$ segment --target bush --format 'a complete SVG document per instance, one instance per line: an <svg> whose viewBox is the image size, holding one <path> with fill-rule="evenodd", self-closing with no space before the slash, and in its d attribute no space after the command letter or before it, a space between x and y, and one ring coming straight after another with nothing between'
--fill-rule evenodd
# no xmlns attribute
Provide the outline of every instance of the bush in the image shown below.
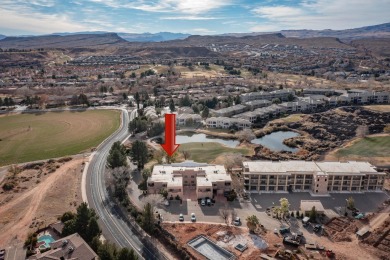
<svg viewBox="0 0 390 260"><path fill-rule="evenodd" d="M15 183L13 182L8 182L4 183L2 187L4 191L9 191L13 189L14 187L15 189Z"/></svg>
<svg viewBox="0 0 390 260"><path fill-rule="evenodd" d="M227 196L227 200L230 201L234 201L237 197L237 195L235 191L233 190L231 191L230 192Z"/></svg>
<svg viewBox="0 0 390 260"><path fill-rule="evenodd" d="M179 195L176 195L175 199L178 200L180 200L181 199Z"/></svg>

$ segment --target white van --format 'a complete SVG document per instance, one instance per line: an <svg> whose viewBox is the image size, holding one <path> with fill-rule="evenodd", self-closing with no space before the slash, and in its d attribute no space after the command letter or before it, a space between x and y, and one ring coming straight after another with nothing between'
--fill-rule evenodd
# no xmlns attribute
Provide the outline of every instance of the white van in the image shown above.
<svg viewBox="0 0 390 260"><path fill-rule="evenodd" d="M308 217L304 217L302 220L303 225L306 226L309 222L310 218Z"/></svg>

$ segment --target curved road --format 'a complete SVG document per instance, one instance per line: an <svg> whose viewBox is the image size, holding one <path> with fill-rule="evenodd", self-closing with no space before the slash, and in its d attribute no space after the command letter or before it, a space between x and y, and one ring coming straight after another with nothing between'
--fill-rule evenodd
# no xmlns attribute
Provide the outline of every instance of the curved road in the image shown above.
<svg viewBox="0 0 390 260"><path fill-rule="evenodd" d="M94 153L88 167L86 179L86 193L89 206L94 209L99 217L99 223L102 229L102 232L105 238L121 247L133 248L138 254L140 259L159 259L144 246L139 237L139 234L134 233L133 231L124 220L122 220L115 206L110 201L105 185L105 177L106 159L113 143L117 141L124 141L129 135L128 131L129 113L124 109L122 109L122 122L120 128L100 145Z"/></svg>

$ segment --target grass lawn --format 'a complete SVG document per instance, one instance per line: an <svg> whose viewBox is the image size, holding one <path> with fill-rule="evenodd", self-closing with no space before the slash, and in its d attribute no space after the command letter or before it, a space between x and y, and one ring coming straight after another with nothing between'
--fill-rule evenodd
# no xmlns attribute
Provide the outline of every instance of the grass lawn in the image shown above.
<svg viewBox="0 0 390 260"><path fill-rule="evenodd" d="M26 162L76 154L97 146L120 126L120 112L113 110L92 110L82 112L55 112L35 114L25 114L6 116L0 117L0 166L16 163Z"/></svg>
<svg viewBox="0 0 390 260"><path fill-rule="evenodd" d="M286 117L273 120L276 122L283 122L288 123L297 122L301 120L304 115L305 114L293 114Z"/></svg>
<svg viewBox="0 0 390 260"><path fill-rule="evenodd" d="M367 137L356 142L350 146L339 150L337 154L344 157L351 155L356 155L366 157L386 157L390 155L390 136L379 136L377 137Z"/></svg>
<svg viewBox="0 0 390 260"><path fill-rule="evenodd" d="M371 110L382 112L390 112L390 105L371 105L367 106L364 106L364 108L367 108Z"/></svg>
<svg viewBox="0 0 390 260"><path fill-rule="evenodd" d="M215 158L224 153L240 153L247 156L250 152L250 150L246 148L233 148L227 147L215 142L208 143L204 142L202 147L202 143L193 142L195 143L189 143L181 144L178 150L180 152L187 151L191 154L189 159L198 162L204 162L211 163Z"/></svg>

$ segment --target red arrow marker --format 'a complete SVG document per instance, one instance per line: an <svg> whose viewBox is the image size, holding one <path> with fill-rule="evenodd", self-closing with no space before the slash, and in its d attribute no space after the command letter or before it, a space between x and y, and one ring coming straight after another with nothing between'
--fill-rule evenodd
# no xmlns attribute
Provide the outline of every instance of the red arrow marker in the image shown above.
<svg viewBox="0 0 390 260"><path fill-rule="evenodd" d="M176 143L176 115L174 114L165 114L165 143L161 145L162 147L166 152L169 156L172 156L173 154L177 149L180 145Z"/></svg>

